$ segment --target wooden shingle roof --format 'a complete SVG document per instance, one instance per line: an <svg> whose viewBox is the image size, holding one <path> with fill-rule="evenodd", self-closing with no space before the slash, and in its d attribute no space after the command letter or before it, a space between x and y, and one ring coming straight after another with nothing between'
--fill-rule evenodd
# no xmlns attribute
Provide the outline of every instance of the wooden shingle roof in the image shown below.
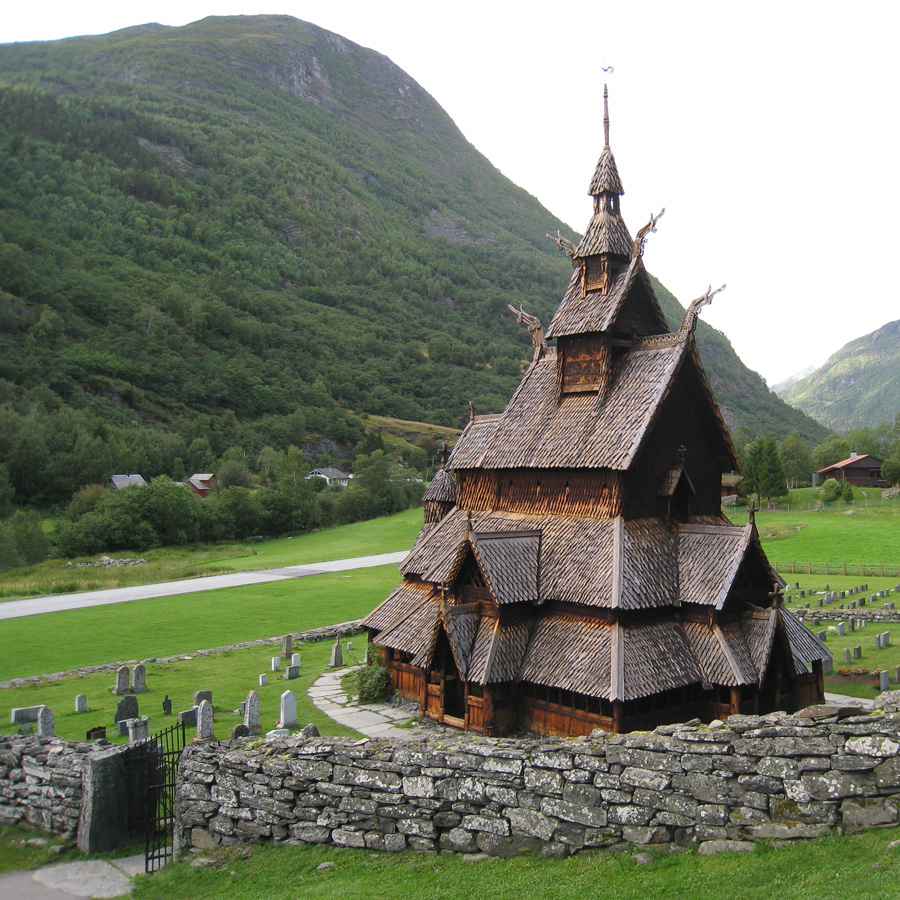
<svg viewBox="0 0 900 900"><path fill-rule="evenodd" d="M555 352L551 352L530 367L501 417L491 425L468 426L455 447L450 459L451 469L486 468L604 468L626 470L634 458L667 390L685 355L686 341L660 347L638 348L624 353L616 364L608 395L599 406L596 394L571 394L558 398Z"/></svg>
<svg viewBox="0 0 900 900"><path fill-rule="evenodd" d="M604 253L608 253L626 257L630 255L632 247L632 239L621 216L606 209L601 209L593 215L586 231L575 252L575 257L584 257Z"/></svg>
<svg viewBox="0 0 900 900"><path fill-rule="evenodd" d="M721 609L753 537L753 526L738 527L718 525L714 526L685 524L680 526L678 563L681 602L712 606Z"/></svg>
<svg viewBox="0 0 900 900"><path fill-rule="evenodd" d="M436 473L431 483L423 495L423 501L455 502L456 493L456 484L454 478L448 470L444 469L439 469Z"/></svg>
<svg viewBox="0 0 900 900"><path fill-rule="evenodd" d="M475 533L472 537L472 547L491 588L493 594L499 604L531 602L539 600L539 570L541 533L537 531L523 533L509 532L487 533Z"/></svg>
<svg viewBox="0 0 900 900"><path fill-rule="evenodd" d="M592 195L598 195L604 193L609 193L621 196L624 191L615 160L611 150L607 144L602 151L592 178L588 193Z"/></svg>

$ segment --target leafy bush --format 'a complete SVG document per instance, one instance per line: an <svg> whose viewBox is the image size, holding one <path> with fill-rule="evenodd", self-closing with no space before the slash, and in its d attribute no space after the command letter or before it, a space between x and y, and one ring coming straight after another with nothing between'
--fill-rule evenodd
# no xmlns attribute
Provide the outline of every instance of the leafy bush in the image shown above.
<svg viewBox="0 0 900 900"><path fill-rule="evenodd" d="M393 695L393 688L390 673L385 667L378 665L368 665L357 670L357 681L359 700L361 704L385 701Z"/></svg>
<svg viewBox="0 0 900 900"><path fill-rule="evenodd" d="M841 484L836 479L830 478L825 481L822 486L822 490L825 501L830 502L835 500L841 495L842 489Z"/></svg>
<svg viewBox="0 0 900 900"><path fill-rule="evenodd" d="M49 549L49 539L43 532L39 515L33 511L24 511L18 510L7 520L0 523L0 570L37 563L45 559Z"/></svg>
<svg viewBox="0 0 900 900"><path fill-rule="evenodd" d="M854 497L852 483L851 485L849 482L844 484L842 492L842 498L845 502L850 503L852 502Z"/></svg>

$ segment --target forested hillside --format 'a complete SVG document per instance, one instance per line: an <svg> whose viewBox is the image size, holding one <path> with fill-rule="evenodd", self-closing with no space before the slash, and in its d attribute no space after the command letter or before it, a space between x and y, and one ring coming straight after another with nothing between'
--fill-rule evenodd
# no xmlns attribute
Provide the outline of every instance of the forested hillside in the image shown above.
<svg viewBox="0 0 900 900"><path fill-rule="evenodd" d="M458 427L470 398L480 412L501 410L517 382L531 342L505 306L522 304L547 323L568 282L568 262L543 235L565 227L529 195L512 184L469 144L431 96L385 57L311 25L283 16L212 18L179 29L150 25L96 37L0 46L0 469L18 503L56 503L114 471L140 471L145 477L209 471L230 447L255 455L264 447L310 446L347 454L365 433L360 416L377 414ZM730 423L781 436L796 428L810 441L820 440L825 430L771 396L760 378L743 367L724 337L701 324L697 337L714 388ZM677 322L681 307L664 295L665 313Z"/></svg>
<svg viewBox="0 0 900 900"><path fill-rule="evenodd" d="M830 357L823 366L779 392L783 398L830 428L843 431L849 428L867 427L876 428L883 423L892 423L900 412L900 320L888 323L871 333L851 341Z"/></svg>

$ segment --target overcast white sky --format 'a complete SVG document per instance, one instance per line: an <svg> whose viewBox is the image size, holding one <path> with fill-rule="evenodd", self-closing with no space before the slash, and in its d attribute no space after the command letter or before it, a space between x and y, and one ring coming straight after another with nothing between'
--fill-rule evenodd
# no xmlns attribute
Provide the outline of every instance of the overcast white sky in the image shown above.
<svg viewBox="0 0 900 900"><path fill-rule="evenodd" d="M844 343L900 317L894 269L900 207L897 107L900 10L898 0L757 0L753 3L699 0L624 2L571 0L565 3L403 0L263 0L171 0L115 2L49 2L7 7L0 18L0 42L40 40L106 32L147 22L180 25L212 15L279 13L310 21L384 54L415 78L452 116L469 140L509 177L579 232L587 226L591 204L586 192L602 143L602 65L616 67L610 79L611 143L625 187L622 212L632 233L663 206L667 211L644 254L647 266L685 305L711 285L729 285L701 315L729 337L743 361L773 384L806 367L820 364Z"/></svg>

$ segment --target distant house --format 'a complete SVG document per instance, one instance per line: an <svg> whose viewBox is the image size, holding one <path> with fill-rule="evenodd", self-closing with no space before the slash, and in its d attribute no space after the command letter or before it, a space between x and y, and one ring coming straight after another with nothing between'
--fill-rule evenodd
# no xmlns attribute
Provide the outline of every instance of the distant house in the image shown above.
<svg viewBox="0 0 900 900"><path fill-rule="evenodd" d="M728 501L734 502L738 495L738 484L742 481L744 476L733 472L731 473L723 473L721 477L721 494L723 502Z"/></svg>
<svg viewBox="0 0 900 900"><path fill-rule="evenodd" d="M323 466L312 469L306 477L307 480L314 478L319 478L325 481L328 486L334 485L346 488L351 480L352 475L332 467Z"/></svg>
<svg viewBox="0 0 900 900"><path fill-rule="evenodd" d="M110 485L112 489L117 490L133 486L145 486L146 482L140 474L118 474L110 476Z"/></svg>
<svg viewBox="0 0 900 900"><path fill-rule="evenodd" d="M217 479L214 474L208 473L206 474L194 474L188 480L188 485L194 493L204 498L217 486Z"/></svg>
<svg viewBox="0 0 900 900"><path fill-rule="evenodd" d="M818 486L828 479L835 479L843 483L848 483L853 485L886 488L890 486L881 476L881 470L882 460L867 454L861 455L853 451L849 458L819 470L814 475L813 480L814 486Z"/></svg>

